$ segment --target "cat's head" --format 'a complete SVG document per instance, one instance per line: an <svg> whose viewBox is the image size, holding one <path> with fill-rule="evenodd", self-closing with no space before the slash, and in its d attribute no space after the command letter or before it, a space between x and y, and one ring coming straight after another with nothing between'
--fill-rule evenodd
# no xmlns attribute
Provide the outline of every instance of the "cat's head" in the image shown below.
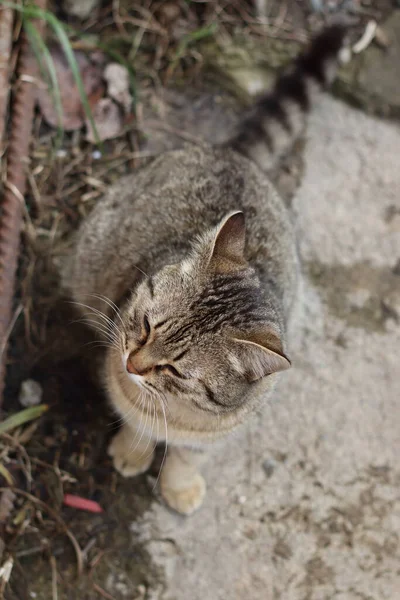
<svg viewBox="0 0 400 600"><path fill-rule="evenodd" d="M136 289L122 313L123 329L120 358L123 364L124 376L150 392L177 397L196 409L220 414L237 409L245 400L249 387L262 378L289 367L290 363L283 352L280 333L271 313L267 309L254 271L244 259L245 225L243 213L237 212L226 217L219 226L205 235L195 243L191 254L182 263L166 266L151 277L146 277Z"/></svg>

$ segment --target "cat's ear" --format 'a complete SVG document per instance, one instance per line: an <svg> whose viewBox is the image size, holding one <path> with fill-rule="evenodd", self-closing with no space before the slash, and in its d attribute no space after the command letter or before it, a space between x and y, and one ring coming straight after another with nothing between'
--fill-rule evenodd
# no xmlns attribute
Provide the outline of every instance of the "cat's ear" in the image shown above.
<svg viewBox="0 0 400 600"><path fill-rule="evenodd" d="M288 369L291 365L290 361L284 353L281 340L278 334L269 327L261 331L246 333L235 337L237 359L238 357L241 370L244 375L249 382L253 382L273 373Z"/></svg>
<svg viewBox="0 0 400 600"><path fill-rule="evenodd" d="M246 261L244 257L245 241L245 221L243 212L239 211L227 216L221 223L213 241L209 264L218 271L225 272L237 269L243 269L246 265Z"/></svg>

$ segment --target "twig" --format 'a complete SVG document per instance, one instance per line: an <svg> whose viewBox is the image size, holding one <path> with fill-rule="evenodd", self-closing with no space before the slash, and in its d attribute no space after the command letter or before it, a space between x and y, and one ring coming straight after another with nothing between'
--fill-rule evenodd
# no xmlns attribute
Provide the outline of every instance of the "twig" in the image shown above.
<svg viewBox="0 0 400 600"><path fill-rule="evenodd" d="M0 597L3 598L3 595L8 582L10 578L14 563L14 559L10 556L0 568Z"/></svg>
<svg viewBox="0 0 400 600"><path fill-rule="evenodd" d="M55 557L53 556L54 555L50 556L50 561L52 572L52 600L58 600L58 596L57 575L57 566Z"/></svg>
<svg viewBox="0 0 400 600"><path fill-rule="evenodd" d="M20 303L15 311L8 328L4 339L1 343L0 346L0 363L1 361L10 336L18 318L21 313L23 309L22 303L21 305Z"/></svg>
<svg viewBox="0 0 400 600"><path fill-rule="evenodd" d="M0 487L0 493L7 489L11 489L15 493L26 498L35 504L41 507L60 525L72 544L76 555L78 576L82 575L83 568L83 564L82 551L80 547L78 542L75 537L58 514L50 507L46 503L29 493L24 491L17 488L8 488Z"/></svg>
<svg viewBox="0 0 400 600"><path fill-rule="evenodd" d="M95 583L93 583L93 589L99 593L102 596L108 600L114 600L116 599L112 596L97 584Z"/></svg>
<svg viewBox="0 0 400 600"><path fill-rule="evenodd" d="M356 44L353 45L352 49L353 53L358 54L365 50L371 43L374 39L377 27L377 22L373 20L369 21L363 34Z"/></svg>
<svg viewBox="0 0 400 600"><path fill-rule="evenodd" d="M42 544L39 546L35 546L31 548L24 550L19 551L15 554L18 559L21 558L31 556L41 553L48 548L47 542L46 544Z"/></svg>
<svg viewBox="0 0 400 600"><path fill-rule="evenodd" d="M17 439L10 435L6 433L1 433L1 437L15 447L19 451L25 462L24 467L24 472L27 482L28 489L30 489L31 484L32 480L32 473L31 462L28 454L26 450Z"/></svg>

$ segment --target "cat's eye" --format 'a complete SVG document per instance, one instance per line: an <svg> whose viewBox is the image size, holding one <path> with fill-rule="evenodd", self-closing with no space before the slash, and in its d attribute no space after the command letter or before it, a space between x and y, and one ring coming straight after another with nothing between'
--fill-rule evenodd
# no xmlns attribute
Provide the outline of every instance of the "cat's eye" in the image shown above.
<svg viewBox="0 0 400 600"><path fill-rule="evenodd" d="M144 316L143 323L145 331L147 336L149 335L151 330L149 321L147 316L145 314Z"/></svg>
<svg viewBox="0 0 400 600"><path fill-rule="evenodd" d="M148 337L149 337L151 330L150 324L147 316L145 314L143 318L143 323L144 335L141 337L140 344L143 345L146 343Z"/></svg>
<svg viewBox="0 0 400 600"><path fill-rule="evenodd" d="M161 366L161 369L170 373L175 376L180 378L184 378L184 377L174 366L167 364Z"/></svg>

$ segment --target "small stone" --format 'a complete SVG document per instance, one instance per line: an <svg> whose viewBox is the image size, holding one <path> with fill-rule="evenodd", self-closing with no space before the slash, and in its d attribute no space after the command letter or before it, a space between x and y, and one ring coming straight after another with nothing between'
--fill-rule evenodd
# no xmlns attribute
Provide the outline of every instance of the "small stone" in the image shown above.
<svg viewBox="0 0 400 600"><path fill-rule="evenodd" d="M144 599L146 595L146 588L143 584L139 584L141 585L138 585L136 591L136 595L134 598L134 600L144 600Z"/></svg>
<svg viewBox="0 0 400 600"><path fill-rule="evenodd" d="M29 407L38 405L41 401L43 392L40 384L30 378L22 383L19 396L19 400L20 404L24 407Z"/></svg>
<svg viewBox="0 0 400 600"><path fill-rule="evenodd" d="M100 0L63 0L63 7L66 13L74 17L81 19L85 19L95 12L100 4Z"/></svg>
<svg viewBox="0 0 400 600"><path fill-rule="evenodd" d="M130 87L129 72L126 67L118 63L109 63L104 71L103 76L107 84L107 92L110 97L123 107L125 114L129 114L132 106L132 97L129 91Z"/></svg>
<svg viewBox="0 0 400 600"><path fill-rule="evenodd" d="M276 465L275 461L274 461L271 459L267 459L263 462L262 467L267 477L270 478L274 472Z"/></svg>
<svg viewBox="0 0 400 600"><path fill-rule="evenodd" d="M101 151L97 150L94 150L92 153L92 157L94 160L98 160L102 158L102 154Z"/></svg>

